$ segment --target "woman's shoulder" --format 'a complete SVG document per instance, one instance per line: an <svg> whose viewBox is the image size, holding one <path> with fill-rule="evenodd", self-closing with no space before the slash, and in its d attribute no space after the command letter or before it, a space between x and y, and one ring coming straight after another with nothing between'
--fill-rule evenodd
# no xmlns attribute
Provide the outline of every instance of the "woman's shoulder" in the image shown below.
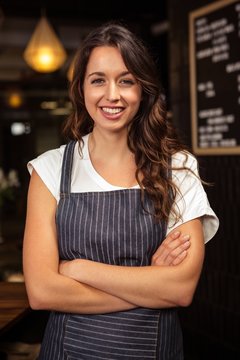
<svg viewBox="0 0 240 360"><path fill-rule="evenodd" d="M53 169L57 167L61 166L63 156L65 148L66 148L66 144L65 144L63 145L62 145L58 148L51 149L44 152L28 162L27 166L29 171L31 172L33 165L37 164L48 167Z"/></svg>
<svg viewBox="0 0 240 360"><path fill-rule="evenodd" d="M198 162L196 157L190 152L186 150L182 150L177 152L172 155L172 167L177 169L180 168L185 168L193 170L198 168Z"/></svg>
<svg viewBox="0 0 240 360"><path fill-rule="evenodd" d="M33 168L37 172L40 177L50 191L57 200L58 202L59 196L59 188L60 184L61 174L62 161L64 152L66 145L62 145L58 148L48 150L44 152L35 158L31 160L27 163L27 168L30 174L32 174Z"/></svg>
<svg viewBox="0 0 240 360"><path fill-rule="evenodd" d="M57 148L51 149L44 152L36 157L39 159L55 159L55 160L59 159L63 157L64 151L66 147L66 144L62 144L64 145L61 145Z"/></svg>
<svg viewBox="0 0 240 360"><path fill-rule="evenodd" d="M72 140L67 143L67 144L63 144L56 148L48 150L42 153L33 159L28 162L27 166L30 171L33 164L40 164L49 168L49 166L52 170L57 168L57 169L61 168L63 159L63 156L66 148L68 144L72 143L76 144L75 145L75 150L74 155L75 157L79 155L79 149L76 145L78 143L77 140ZM87 143L88 136L86 135L82 137L83 141L82 150L85 154L86 151Z"/></svg>

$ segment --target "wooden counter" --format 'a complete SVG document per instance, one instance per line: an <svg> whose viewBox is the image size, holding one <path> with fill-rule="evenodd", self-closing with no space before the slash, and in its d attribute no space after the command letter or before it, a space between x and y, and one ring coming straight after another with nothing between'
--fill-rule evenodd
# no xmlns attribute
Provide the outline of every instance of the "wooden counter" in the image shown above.
<svg viewBox="0 0 240 360"><path fill-rule="evenodd" d="M0 282L0 334L8 329L16 322L31 310L30 309L24 282L23 283L11 282Z"/></svg>

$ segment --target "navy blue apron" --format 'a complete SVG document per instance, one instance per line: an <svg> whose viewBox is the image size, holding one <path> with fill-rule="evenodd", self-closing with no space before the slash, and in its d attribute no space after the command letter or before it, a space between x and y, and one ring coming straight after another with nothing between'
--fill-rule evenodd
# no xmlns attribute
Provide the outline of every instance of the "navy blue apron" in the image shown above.
<svg viewBox="0 0 240 360"><path fill-rule="evenodd" d="M71 193L71 176L74 148L77 142L71 141L67 145L64 153L60 191L61 193L56 215L60 259L71 260L77 258L88 259L108 264L128 266L143 266L150 265L152 256L165 237L166 223L156 223L153 218L148 212L152 209L152 202L145 196L145 211L141 204L141 189L124 189L111 191L97 192ZM176 308L166 309L158 309L139 308L132 310L93 315L51 312L40 351L39 360L87 360L91 359L132 360L183 360L183 354L182 335Z"/></svg>

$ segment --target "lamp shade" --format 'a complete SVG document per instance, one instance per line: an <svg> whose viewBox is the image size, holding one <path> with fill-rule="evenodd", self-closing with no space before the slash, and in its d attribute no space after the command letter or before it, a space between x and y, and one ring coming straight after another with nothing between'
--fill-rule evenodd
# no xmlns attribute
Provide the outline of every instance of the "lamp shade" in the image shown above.
<svg viewBox="0 0 240 360"><path fill-rule="evenodd" d="M42 16L34 31L24 52L23 56L28 65L38 72L44 72L42 73L52 72L58 69L62 66L65 61L67 56L64 48L58 38L54 30L48 21L45 16Z"/></svg>

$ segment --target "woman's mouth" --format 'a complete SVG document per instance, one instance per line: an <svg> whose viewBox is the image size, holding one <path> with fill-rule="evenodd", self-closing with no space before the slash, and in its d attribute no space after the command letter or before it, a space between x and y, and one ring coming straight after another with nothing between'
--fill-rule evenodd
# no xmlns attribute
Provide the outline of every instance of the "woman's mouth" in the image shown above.
<svg viewBox="0 0 240 360"><path fill-rule="evenodd" d="M113 107L115 108L109 107L101 107L102 114L107 118L110 119L117 119L121 116L124 109L123 107Z"/></svg>
<svg viewBox="0 0 240 360"><path fill-rule="evenodd" d="M115 108L103 107L101 108L103 112L110 114L117 114L119 113L124 109L119 107Z"/></svg>

